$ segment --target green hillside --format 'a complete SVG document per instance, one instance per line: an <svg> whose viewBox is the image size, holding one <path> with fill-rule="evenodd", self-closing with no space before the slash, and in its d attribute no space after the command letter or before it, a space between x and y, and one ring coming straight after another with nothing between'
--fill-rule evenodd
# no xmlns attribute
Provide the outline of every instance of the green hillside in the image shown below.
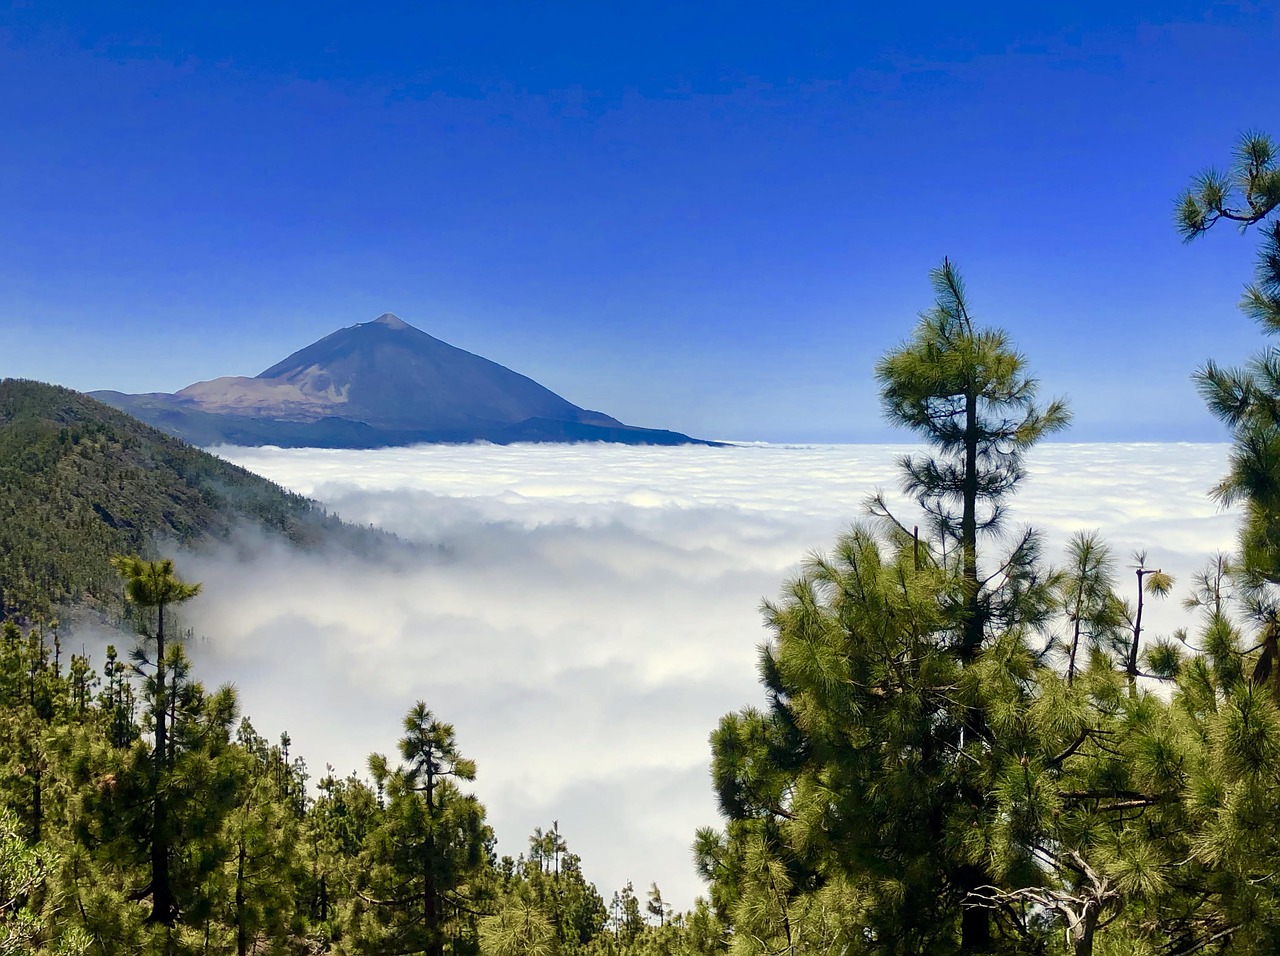
<svg viewBox="0 0 1280 956"><path fill-rule="evenodd" d="M159 431L76 391L32 381L0 379L0 618L43 613L64 602L105 602L120 589L107 560L117 552L153 554L159 541L188 544L204 538L226 538L234 527L247 524L283 535L295 543L308 543L345 526L315 503Z"/></svg>

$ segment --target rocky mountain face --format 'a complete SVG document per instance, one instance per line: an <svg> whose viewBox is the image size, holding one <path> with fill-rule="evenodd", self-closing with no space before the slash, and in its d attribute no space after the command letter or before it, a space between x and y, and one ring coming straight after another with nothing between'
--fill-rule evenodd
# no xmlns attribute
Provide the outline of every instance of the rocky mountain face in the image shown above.
<svg viewBox="0 0 1280 956"><path fill-rule="evenodd" d="M443 342L388 313L372 321L339 330L298 351L255 377L225 377L192 384L176 393L130 395L105 390L91 395L193 444L279 445L283 447L379 447L425 442L609 441L636 444L702 443L676 432L628 426L602 413L580 408L529 378L496 363Z"/></svg>

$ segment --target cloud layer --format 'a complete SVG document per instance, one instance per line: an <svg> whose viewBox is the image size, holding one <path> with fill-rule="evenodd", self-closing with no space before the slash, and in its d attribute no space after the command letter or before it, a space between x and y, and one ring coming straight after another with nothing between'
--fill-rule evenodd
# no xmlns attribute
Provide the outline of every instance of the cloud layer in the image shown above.
<svg viewBox="0 0 1280 956"><path fill-rule="evenodd" d="M432 547L416 560L377 564L265 547L249 560L209 554L185 556L181 571L206 585L191 616L202 636L191 649L208 681L234 680L259 731L272 735L287 729L317 775L327 760L340 772L363 770L369 749L393 753L403 713L419 698L456 727L461 750L479 763L476 791L488 808L504 854L522 851L529 831L556 819L605 896L629 879L642 889L655 879L672 902L685 906L700 889L688 851L695 827L717 822L709 781L707 736L723 713L763 701L755 672L762 598L775 596L806 552L828 548L877 488L896 491L896 460L906 446L749 446L724 449L473 445L361 451L220 448L222 456L325 503L350 521L375 524ZM1037 449L1011 519L1042 527L1055 550L1078 528L1098 528L1121 556L1140 548L1184 584L1214 550L1231 547L1235 521L1205 497L1225 469L1226 445L1054 445ZM1152 609L1150 634L1172 629L1180 620L1173 600Z"/></svg>

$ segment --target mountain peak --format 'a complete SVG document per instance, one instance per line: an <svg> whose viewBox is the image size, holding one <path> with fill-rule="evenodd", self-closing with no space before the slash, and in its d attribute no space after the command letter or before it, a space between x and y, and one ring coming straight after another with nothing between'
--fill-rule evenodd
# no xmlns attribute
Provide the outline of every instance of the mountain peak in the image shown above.
<svg viewBox="0 0 1280 956"><path fill-rule="evenodd" d="M386 312L368 324L378 325L395 330L411 329L413 327L392 313Z"/></svg>
<svg viewBox="0 0 1280 956"><path fill-rule="evenodd" d="M297 351L254 377L223 377L189 386L175 395L102 395L106 400L177 433L207 444L225 443L333 447L377 447L435 441L618 441L628 443L682 444L693 440L681 434L629 427L604 414L581 408L531 379L497 363L441 341L387 312L372 320L344 327Z"/></svg>

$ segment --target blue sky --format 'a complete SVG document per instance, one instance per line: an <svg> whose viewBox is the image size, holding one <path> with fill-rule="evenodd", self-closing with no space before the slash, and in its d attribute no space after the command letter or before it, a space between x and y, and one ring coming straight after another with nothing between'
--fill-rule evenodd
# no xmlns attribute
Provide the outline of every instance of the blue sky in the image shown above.
<svg viewBox="0 0 1280 956"><path fill-rule="evenodd" d="M1207 357L1237 362L1259 346L1259 335L1234 306L1253 266L1254 240L1223 230L1187 247L1172 231L1172 201L1198 169L1223 161L1243 129L1275 132L1280 24L1264 4L1043 4L980 4L183 4L17 4L0 11L0 285L0 372L87 389L167 390L223 374L255 374L321 335L390 310L436 336L529 374L573 401L639 424L733 439L832 441L892 439L879 414L870 370L931 302L926 272L948 254L962 267L976 314L1011 331L1050 395L1066 394L1077 413L1071 440L1220 439L1224 434L1197 401L1188 376Z"/></svg>

